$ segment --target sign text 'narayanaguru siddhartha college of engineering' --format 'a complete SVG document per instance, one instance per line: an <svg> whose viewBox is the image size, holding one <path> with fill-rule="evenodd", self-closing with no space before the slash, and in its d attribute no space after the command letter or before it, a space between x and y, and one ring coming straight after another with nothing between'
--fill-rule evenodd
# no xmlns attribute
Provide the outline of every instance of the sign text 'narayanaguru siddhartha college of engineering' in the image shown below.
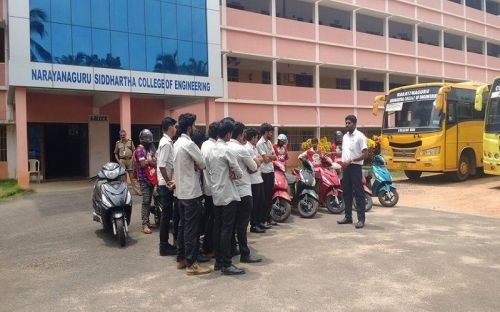
<svg viewBox="0 0 500 312"><path fill-rule="evenodd" d="M96 85L101 85L113 87L136 87L152 89L180 90L189 91L193 91L210 92L211 87L209 82L204 82L189 80L172 79L141 77L133 77L125 75L115 75L105 74L68 71L57 70L31 69L31 77L32 81L62 82L66 83L83 84L91 85L92 81Z"/></svg>

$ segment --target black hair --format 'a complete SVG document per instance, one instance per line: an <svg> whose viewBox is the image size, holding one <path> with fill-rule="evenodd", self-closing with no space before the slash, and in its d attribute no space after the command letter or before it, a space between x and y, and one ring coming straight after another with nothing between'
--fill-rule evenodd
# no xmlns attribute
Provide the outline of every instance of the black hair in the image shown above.
<svg viewBox="0 0 500 312"><path fill-rule="evenodd" d="M236 123L235 119L231 117L226 117L222 119L221 122L221 123L225 121L228 121L234 124L235 123Z"/></svg>
<svg viewBox="0 0 500 312"><path fill-rule="evenodd" d="M273 129L274 129L272 125L268 123L263 123L260 127L260 134L263 135L267 132L269 131L273 131Z"/></svg>
<svg viewBox="0 0 500 312"><path fill-rule="evenodd" d="M212 122L209 126L208 130L208 134L209 138L216 139L217 139L218 134L218 130L220 126L220 122Z"/></svg>
<svg viewBox="0 0 500 312"><path fill-rule="evenodd" d="M240 122L236 122L234 126L234 129L232 133L232 137L233 139L237 139L237 137L244 133L244 131L246 128L244 124Z"/></svg>
<svg viewBox="0 0 500 312"><path fill-rule="evenodd" d="M312 138L311 141L311 143L315 142L318 143L319 142L318 138Z"/></svg>
<svg viewBox="0 0 500 312"><path fill-rule="evenodd" d="M259 136L259 132L254 128L248 128L246 131L246 139L247 141L251 141L254 137Z"/></svg>
<svg viewBox="0 0 500 312"><path fill-rule="evenodd" d="M176 122L176 120L170 117L166 117L162 120L161 124L161 128L163 131L167 131L170 126L175 126Z"/></svg>
<svg viewBox="0 0 500 312"><path fill-rule="evenodd" d="M178 130L180 134L184 134L187 133L187 129L192 126L193 126L196 120L196 115L191 113L184 113L179 116Z"/></svg>
<svg viewBox="0 0 500 312"><path fill-rule="evenodd" d="M221 122L218 130L218 137L222 139L229 133L231 136L234 129L234 123L233 123L228 120Z"/></svg>
<svg viewBox="0 0 500 312"><path fill-rule="evenodd" d="M201 146L207 139L204 133L201 131L197 129L196 129L192 135L191 138L195 144L199 147L201 147Z"/></svg>
<svg viewBox="0 0 500 312"><path fill-rule="evenodd" d="M349 115L345 117L345 121L349 120L350 121L355 124L357 123L357 119L356 116L352 115Z"/></svg>

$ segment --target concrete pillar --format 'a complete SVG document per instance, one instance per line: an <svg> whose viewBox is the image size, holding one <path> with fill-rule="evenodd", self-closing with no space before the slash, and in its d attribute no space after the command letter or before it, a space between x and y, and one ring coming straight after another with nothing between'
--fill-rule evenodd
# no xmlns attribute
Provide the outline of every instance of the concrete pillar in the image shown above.
<svg viewBox="0 0 500 312"><path fill-rule="evenodd" d="M125 130L127 133L129 138L130 138L132 134L131 127L131 101L130 94L121 94L120 99L120 128Z"/></svg>
<svg viewBox="0 0 500 312"><path fill-rule="evenodd" d="M23 188L29 188L28 157L28 149L27 118L27 107L26 88L15 87L15 111L16 133L16 148L17 170L16 175L19 186Z"/></svg>
<svg viewBox="0 0 500 312"><path fill-rule="evenodd" d="M206 98L204 99L205 109L205 113L206 133L208 136L208 130L210 123L216 121L215 104L215 98Z"/></svg>

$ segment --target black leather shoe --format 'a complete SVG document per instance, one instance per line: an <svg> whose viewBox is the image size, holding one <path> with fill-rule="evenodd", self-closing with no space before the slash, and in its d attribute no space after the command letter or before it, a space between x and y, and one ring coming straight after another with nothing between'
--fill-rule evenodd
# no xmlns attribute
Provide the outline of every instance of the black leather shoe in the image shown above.
<svg viewBox="0 0 500 312"><path fill-rule="evenodd" d="M240 258L240 262L243 263L257 263L262 262L262 259L251 255L247 255L249 256L241 256Z"/></svg>
<svg viewBox="0 0 500 312"><path fill-rule="evenodd" d="M165 247L160 247L159 252L160 256L175 256L177 253L177 249L173 246L169 244Z"/></svg>
<svg viewBox="0 0 500 312"><path fill-rule="evenodd" d="M250 232L255 233L264 233L267 231L259 226L255 226L257 227L251 227Z"/></svg>
<svg viewBox="0 0 500 312"><path fill-rule="evenodd" d="M214 271L220 271L222 269L222 265L216 262L214 266Z"/></svg>
<svg viewBox="0 0 500 312"><path fill-rule="evenodd" d="M345 218L339 221L337 221L337 223L342 225L343 224L351 224L353 223L352 219Z"/></svg>
<svg viewBox="0 0 500 312"><path fill-rule="evenodd" d="M228 267L223 267L221 270L223 275L238 275L245 274L245 271L242 269L235 267L237 266L232 265Z"/></svg>
<svg viewBox="0 0 500 312"><path fill-rule="evenodd" d="M355 226L356 229L360 229L364 227L365 223L364 221L358 221Z"/></svg>
<svg viewBox="0 0 500 312"><path fill-rule="evenodd" d="M210 260L210 258L202 254L199 254L197 257L197 261L200 263L209 262Z"/></svg>

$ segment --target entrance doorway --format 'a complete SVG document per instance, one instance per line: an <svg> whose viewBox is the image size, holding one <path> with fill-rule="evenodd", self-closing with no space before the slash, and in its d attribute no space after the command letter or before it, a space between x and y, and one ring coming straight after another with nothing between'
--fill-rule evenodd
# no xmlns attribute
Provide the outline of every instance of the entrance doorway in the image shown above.
<svg viewBox="0 0 500 312"><path fill-rule="evenodd" d="M56 179L79 178L88 177L88 124L29 124L28 128L29 136L29 157L39 159L42 165L42 170L44 179Z"/></svg>

